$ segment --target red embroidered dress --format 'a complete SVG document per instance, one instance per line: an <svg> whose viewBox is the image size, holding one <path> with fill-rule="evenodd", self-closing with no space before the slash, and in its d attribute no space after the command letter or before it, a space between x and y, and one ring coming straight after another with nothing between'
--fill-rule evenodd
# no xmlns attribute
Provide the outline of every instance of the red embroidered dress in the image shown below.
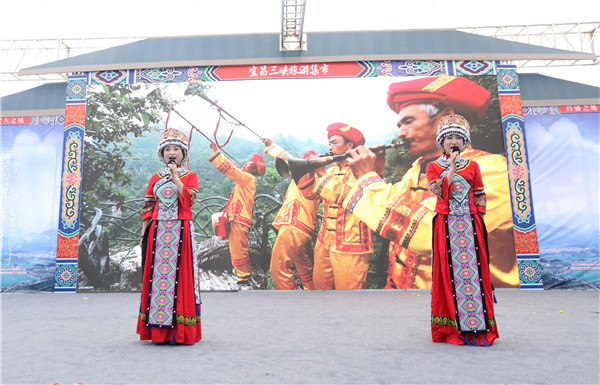
<svg viewBox="0 0 600 385"><path fill-rule="evenodd" d="M191 207L198 197L198 179L196 174L179 166L178 172L179 178L184 186L183 196L179 194L176 185L172 180L168 168L152 176L148 185L142 216L143 220L150 219L147 232L144 237L145 251L143 258L143 279L140 311L138 319L137 330L141 340L151 340L156 343L169 342L192 344L201 339L201 307L199 274L197 256L194 252L193 224Z"/></svg>
<svg viewBox="0 0 600 385"><path fill-rule="evenodd" d="M476 162L462 158L451 185L446 177L450 165L448 157L444 155L427 166L427 177L431 191L437 196L435 210L436 214L433 219L433 239L431 327L433 341L462 345L490 346L498 336L498 332L493 310L493 296L489 266L486 228L482 217L485 213L486 197L479 167Z"/></svg>

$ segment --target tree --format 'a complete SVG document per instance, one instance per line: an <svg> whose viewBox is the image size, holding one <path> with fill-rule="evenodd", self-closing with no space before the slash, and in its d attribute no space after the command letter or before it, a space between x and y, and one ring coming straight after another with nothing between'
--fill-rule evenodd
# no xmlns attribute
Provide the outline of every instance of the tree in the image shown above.
<svg viewBox="0 0 600 385"><path fill-rule="evenodd" d="M194 82L188 84L184 92L184 96L198 96L203 98L207 96L207 91L214 87L213 86L203 82Z"/></svg>
<svg viewBox="0 0 600 385"><path fill-rule="evenodd" d="M86 113L86 125L82 179L82 207L84 212L97 207L100 202L109 201L122 204L125 198L123 188L131 183L131 175L124 170L126 156L130 156L129 149L131 143L128 135L139 137L146 130L151 127L156 127L173 102L163 92L160 88L156 88L147 94L147 88L139 85L118 85L109 87L104 84L99 92L91 91L88 95L88 101Z"/></svg>

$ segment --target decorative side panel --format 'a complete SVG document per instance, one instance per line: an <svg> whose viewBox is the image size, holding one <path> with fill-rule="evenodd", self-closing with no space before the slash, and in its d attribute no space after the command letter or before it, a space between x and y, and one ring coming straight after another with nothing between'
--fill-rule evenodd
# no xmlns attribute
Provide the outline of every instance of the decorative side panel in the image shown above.
<svg viewBox="0 0 600 385"><path fill-rule="evenodd" d="M57 250L55 280L55 292L76 292L77 263L79 230L79 217L81 193L81 182L84 138L85 130L85 119L87 86L89 82L89 74L70 76L66 91L66 101L64 130L62 180L60 198Z"/></svg>
<svg viewBox="0 0 600 385"><path fill-rule="evenodd" d="M513 214L513 228L519 271L520 289L543 289L542 274L539 253L537 233L533 209L531 187L527 157L526 142L518 76L514 68L498 68L497 75L503 128L507 157L508 176L511 195L511 203Z"/></svg>

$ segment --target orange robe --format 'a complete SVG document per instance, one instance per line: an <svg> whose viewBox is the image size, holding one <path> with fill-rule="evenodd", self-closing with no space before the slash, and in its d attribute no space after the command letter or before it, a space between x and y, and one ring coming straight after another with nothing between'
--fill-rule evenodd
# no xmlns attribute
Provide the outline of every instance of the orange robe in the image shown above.
<svg viewBox="0 0 600 385"><path fill-rule="evenodd" d="M256 186L254 175L241 170L219 152L215 152L208 159L219 171L236 183L233 189L227 204L224 209L230 224L230 232L228 237L231 261L239 281L246 281L251 278L252 270L248 251L247 232L252 224L252 216Z"/></svg>
<svg viewBox="0 0 600 385"><path fill-rule="evenodd" d="M291 181L289 185L281 207L272 224L279 232L272 250L270 269L275 288L279 290L292 290L297 289L292 270L289 268L294 265L300 277L304 289L313 289L313 263L306 253L307 243L312 240L319 202L318 200L309 200L302 195L295 182ZM278 145L274 144L264 149L265 153L276 158L280 158L287 161L289 153Z"/></svg>
<svg viewBox="0 0 600 385"><path fill-rule="evenodd" d="M370 256L373 251L373 243L371 231L368 226L341 206L342 202L350 190L350 186L356 181L350 168L345 161L336 163L328 169L323 177L317 178L313 175L308 175L300 180L299 185L303 195L310 199L322 199L324 204L323 209L323 219L315 247L315 263L313 278L315 289L365 289Z"/></svg>

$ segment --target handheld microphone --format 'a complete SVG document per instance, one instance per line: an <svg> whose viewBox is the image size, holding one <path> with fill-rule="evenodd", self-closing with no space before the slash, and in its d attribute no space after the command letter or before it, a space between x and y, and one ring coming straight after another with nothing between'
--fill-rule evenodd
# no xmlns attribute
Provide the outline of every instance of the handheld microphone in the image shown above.
<svg viewBox="0 0 600 385"><path fill-rule="evenodd" d="M172 164L176 165L176 161L174 159L170 159L167 163L167 168L170 172L170 174L166 177L170 178L172 177L173 171L168 167L171 163Z"/></svg>
<svg viewBox="0 0 600 385"><path fill-rule="evenodd" d="M458 152L457 156L455 158L455 163L457 167L460 166L460 148L457 146L452 146L451 149L452 152Z"/></svg>

